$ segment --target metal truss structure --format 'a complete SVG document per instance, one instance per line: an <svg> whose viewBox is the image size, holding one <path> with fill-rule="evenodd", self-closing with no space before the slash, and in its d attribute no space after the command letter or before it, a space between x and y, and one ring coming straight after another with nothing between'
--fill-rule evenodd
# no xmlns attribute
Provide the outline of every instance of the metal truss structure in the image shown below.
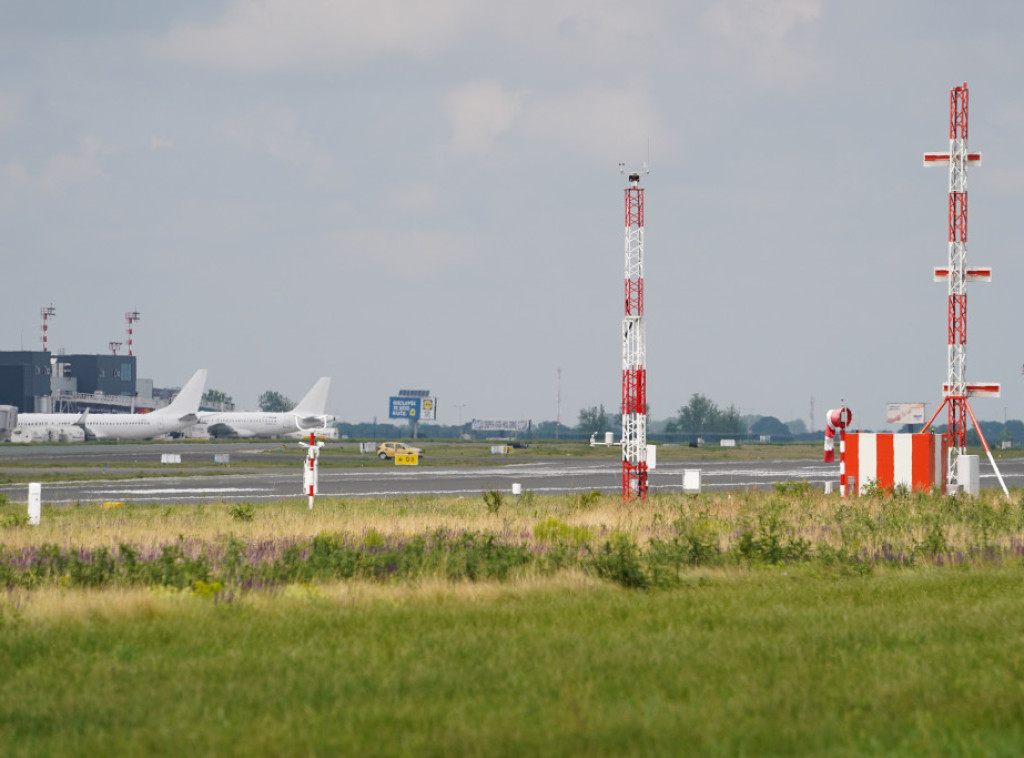
<svg viewBox="0 0 1024 758"><path fill-rule="evenodd" d="M625 314L623 323L622 416L622 492L624 501L637 498L645 499L647 494L646 375L646 340L645 336L643 256L644 248L644 190L639 187L640 173L630 173L629 185L625 190Z"/></svg>
<svg viewBox="0 0 1024 758"><path fill-rule="evenodd" d="M943 388L944 400L923 429L928 429L943 407L948 408L947 457L947 490L954 493L963 486L958 460L966 453L967 418L973 423L1005 492L1005 485L968 402L970 396L981 395L998 398L1000 389L998 383L970 384L966 378L967 319L967 283L973 281L991 281L992 268L967 268L968 194L967 189L968 165L981 165L981 154L968 152L968 88L966 82L950 91L949 151L924 153L924 166L947 164L949 175L948 223L948 266L934 268L935 281L946 281L948 285L947 351L948 355L947 377Z"/></svg>

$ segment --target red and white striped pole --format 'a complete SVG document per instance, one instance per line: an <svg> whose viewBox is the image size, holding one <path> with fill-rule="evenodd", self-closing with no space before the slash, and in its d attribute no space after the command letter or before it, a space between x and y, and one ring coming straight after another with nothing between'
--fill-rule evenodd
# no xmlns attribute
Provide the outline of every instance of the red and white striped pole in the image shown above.
<svg viewBox="0 0 1024 758"><path fill-rule="evenodd" d="M324 446L324 442L316 440L315 433L319 430L326 430L329 417L325 416L322 427L305 429L299 424L299 418L295 416L295 423L300 432L309 432L309 443L299 441L299 444L307 449L307 454L303 469L303 493L307 495L309 509L313 510L314 498L318 493L318 462L320 449Z"/></svg>
<svg viewBox="0 0 1024 758"><path fill-rule="evenodd" d="M51 305L46 307L41 308L42 328L42 352L48 352L48 342L47 338L48 326L48 319L55 316L55 309L51 302Z"/></svg>
<svg viewBox="0 0 1024 758"><path fill-rule="evenodd" d="M133 326L134 322L140 320L140 314L137 310L124 313L127 324L127 354L132 357L133 354Z"/></svg>
<svg viewBox="0 0 1024 758"><path fill-rule="evenodd" d="M852 411L841 402L840 408L827 410L824 450L824 462L828 463L835 461L834 448L834 439L837 429L839 434L840 444L840 465L839 476L841 497L845 497L847 480L845 468L845 430L852 420Z"/></svg>

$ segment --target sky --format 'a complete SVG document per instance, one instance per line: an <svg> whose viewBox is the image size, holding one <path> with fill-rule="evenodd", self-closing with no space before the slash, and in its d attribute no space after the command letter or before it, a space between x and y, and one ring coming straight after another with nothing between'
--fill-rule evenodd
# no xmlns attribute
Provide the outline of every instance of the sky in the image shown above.
<svg viewBox="0 0 1024 758"><path fill-rule="evenodd" d="M424 388L437 397L439 424L481 419L577 420L581 408L602 405L613 414L621 403L625 175L645 165L645 304L649 407L653 419L669 418L696 392L745 413L803 420L821 430L827 410L846 400L858 427L884 430L886 402L925 402L931 415L946 377L946 284L932 282L932 270L947 263L947 171L922 167L922 152L948 150L949 89L966 81L970 89L969 147L984 158L969 174L969 265L993 267L993 282L969 286L967 379L1002 382L1002 397L971 401L982 420L1024 417L1021 332L1024 220L1024 4L1009 2L763 0L523 0L512 4L471 0L188 0L166 3L0 0L0 350L40 349L40 308L54 304L48 344L71 353L107 352L109 341L126 341L125 311L140 311L133 338L139 374L162 386L180 386L198 367L241 408L253 409L265 389L300 398L320 375L334 377L328 409L343 421L386 420L390 394Z"/></svg>

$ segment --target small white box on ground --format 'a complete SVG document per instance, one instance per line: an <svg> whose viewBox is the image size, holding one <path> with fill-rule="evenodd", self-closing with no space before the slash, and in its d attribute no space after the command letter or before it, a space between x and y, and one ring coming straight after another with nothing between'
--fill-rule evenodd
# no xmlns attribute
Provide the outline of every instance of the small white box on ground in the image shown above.
<svg viewBox="0 0 1024 758"><path fill-rule="evenodd" d="M648 470L654 470L657 466L657 446L648 444L646 447L646 461Z"/></svg>
<svg viewBox="0 0 1024 758"><path fill-rule="evenodd" d="M979 464L980 460L978 455L962 455L957 458L958 475L958 479L963 486L963 491L972 496L977 496L980 491L980 471Z"/></svg>
<svg viewBox="0 0 1024 758"><path fill-rule="evenodd" d="M824 495L831 495L833 491L833 482L829 480L824 482Z"/></svg>
<svg viewBox="0 0 1024 758"><path fill-rule="evenodd" d="M41 483L29 483L28 488L28 517L30 525L39 525L41 521Z"/></svg>
<svg viewBox="0 0 1024 758"><path fill-rule="evenodd" d="M685 469L683 473L683 489L684 493L700 494L701 490L701 471L698 469Z"/></svg>
<svg viewBox="0 0 1024 758"><path fill-rule="evenodd" d="M720 447L736 447L736 439L720 439Z"/></svg>

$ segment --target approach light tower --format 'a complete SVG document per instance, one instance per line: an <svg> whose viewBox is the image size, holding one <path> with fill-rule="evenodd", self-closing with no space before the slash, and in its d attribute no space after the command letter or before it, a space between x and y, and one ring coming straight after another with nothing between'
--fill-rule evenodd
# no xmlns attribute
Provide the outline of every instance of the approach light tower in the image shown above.
<svg viewBox="0 0 1024 758"><path fill-rule="evenodd" d="M48 306L41 308L40 313L42 322L41 330L42 352L48 352L48 319L54 317L56 312L52 303Z"/></svg>
<svg viewBox="0 0 1024 758"><path fill-rule="evenodd" d="M140 313L136 310L125 313L125 319L127 323L127 352L128 356L133 356L133 324L140 319Z"/></svg>
<svg viewBox="0 0 1024 758"><path fill-rule="evenodd" d="M968 208L967 173L968 165L981 165L981 153L968 153L968 87L965 83L950 90L949 152L929 152L924 154L924 166L947 165L949 173L948 224L948 266L934 268L934 280L948 282L947 353L948 357L947 378L943 388L944 400L923 429L928 428L943 407L948 407L947 491L956 492L964 484L959 467L959 458L966 454L966 437L968 416L972 421L1005 493L1006 487L968 402L968 397L977 395L999 397L999 383L968 383L966 377L967 315L967 283L973 281L991 281L992 268L967 268L967 228Z"/></svg>
<svg viewBox="0 0 1024 758"><path fill-rule="evenodd" d="M624 501L636 498L645 499L647 494L646 387L646 349L643 290L644 286L643 263L644 207L643 189L639 187L640 173L629 173L629 185L625 190L625 314L623 324L622 420L621 442L622 450L622 492ZM644 173L649 172L645 164Z"/></svg>

